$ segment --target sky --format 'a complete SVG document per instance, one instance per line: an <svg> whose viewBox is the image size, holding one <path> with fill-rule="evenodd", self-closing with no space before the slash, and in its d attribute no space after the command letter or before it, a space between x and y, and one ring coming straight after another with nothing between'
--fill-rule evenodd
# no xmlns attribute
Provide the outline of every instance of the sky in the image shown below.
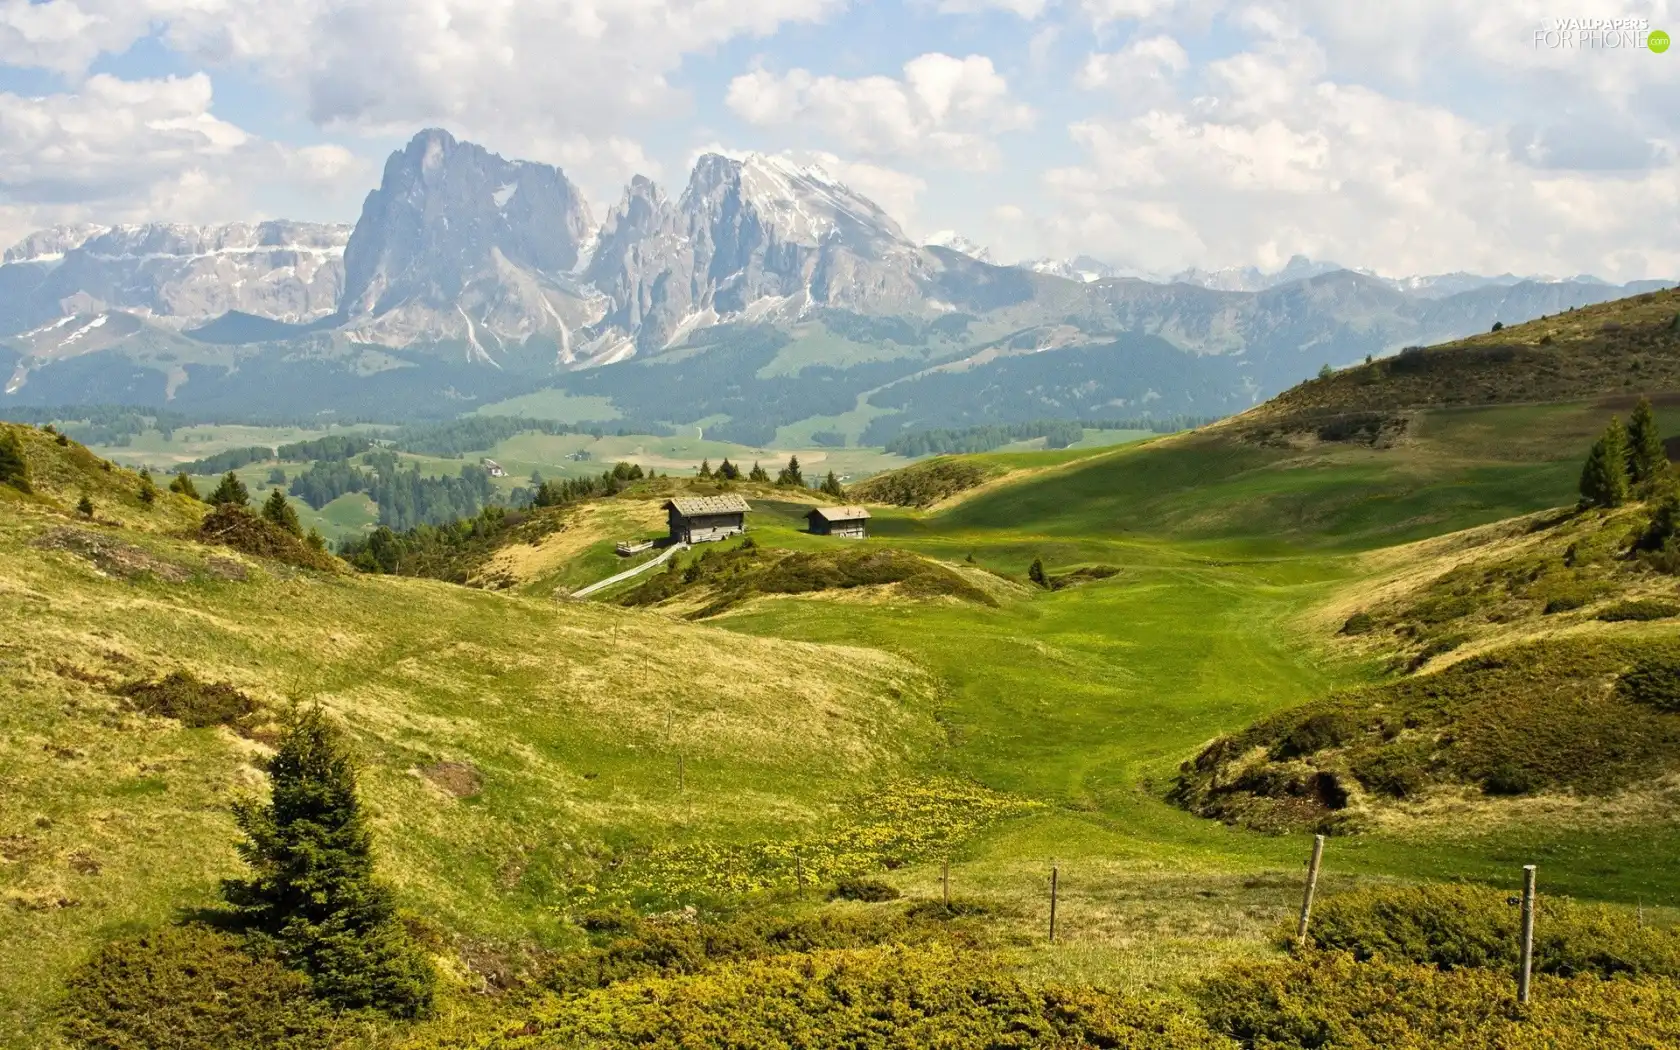
<svg viewBox="0 0 1680 1050"><path fill-rule="evenodd" d="M353 223L388 154L420 129L436 125L506 156L561 165L602 219L632 174L646 174L678 194L697 155L708 150L777 152L819 164L887 209L914 237L955 229L1003 261L1084 254L1145 273L1251 265L1271 271L1296 253L1396 276L1447 271L1680 279L1680 51L1649 48L1647 30L1680 31L1680 0L1596 4L1598 0L1291 0L55 0L0 0L0 244L57 223L222 222L276 217ZM1631 36L1551 33L1559 19L1629 20Z"/></svg>

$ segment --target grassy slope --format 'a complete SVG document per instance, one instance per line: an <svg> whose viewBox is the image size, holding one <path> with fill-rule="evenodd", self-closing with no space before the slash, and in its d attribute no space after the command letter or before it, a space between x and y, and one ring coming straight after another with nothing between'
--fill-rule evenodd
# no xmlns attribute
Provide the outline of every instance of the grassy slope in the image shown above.
<svg viewBox="0 0 1680 1050"><path fill-rule="evenodd" d="M227 798L262 782L252 765L259 747L220 730L191 730L130 714L108 687L184 666L238 686L277 710L291 697L320 701L346 722L363 754L383 865L403 900L459 933L493 943L566 936L562 907L596 881L608 857L641 843L773 838L834 822L833 804L875 780L902 772L938 739L921 672L887 655L755 639L619 610L544 602L415 580L332 578L259 566L242 582L196 573L184 582L106 577L73 553L32 549L29 540L68 521L54 510L12 502L0 508L0 671L10 698L0 714L0 764L9 804L0 819L6 862L0 869L0 1045L40 1045L42 1013L62 972L100 938L212 899L217 878L236 870ZM200 568L209 551L184 541L129 531L120 538L164 562ZM483 781L479 795L456 799L418 772L444 761L471 764ZM676 797L672 765L676 748L686 753L688 793Z"/></svg>
<svg viewBox="0 0 1680 1050"><path fill-rule="evenodd" d="M1307 381L1230 423L1242 426L1330 414L1443 406L1549 402L1636 394L1642 391L1680 391L1680 288L1594 305L1338 372L1327 378Z"/></svg>
<svg viewBox="0 0 1680 1050"><path fill-rule="evenodd" d="M959 774L1042 807L975 836L957 849L957 889L1012 901L1013 960L1029 973L1078 978L1117 976L1167 985L1227 954L1263 952L1275 921L1293 905L1306 845L1301 837L1265 837L1192 817L1163 800L1178 762L1218 734L1336 688L1373 681L1381 655L1336 647L1322 610L1389 571L1364 552L1568 501L1583 440L1611 410L1607 405L1431 410L1415 419L1406 442L1387 450L1315 441L1280 446L1245 441L1223 430L1094 455L1003 453L982 459L1018 473L933 513L883 508L875 541L1018 576L1041 555L1054 572L1093 562L1122 566L1112 580L1036 594L998 607L762 599L700 631L691 650L662 643L643 647L666 665L662 696L691 696L688 676L722 651L742 663L758 698L737 720L741 733L782 714L756 690L760 674L781 681L845 681L822 657L834 649L788 650L798 642L857 644L903 657L881 676L922 668L939 680L938 714L953 747L934 748L926 707L875 711L874 734L856 722L858 746L880 748L880 764ZM591 838L772 834L821 812L846 776L826 737L774 761L719 760L711 792L692 817L660 796L659 734L639 702L634 663L602 658L614 613L407 581L347 580L310 592L308 623L286 610L304 583L195 584L193 632L151 625L128 595L142 585L44 579L31 589L129 606L90 626L81 651L95 671L108 638L144 629L149 660L183 647L212 671L252 686L319 694L347 716L374 760L369 789L410 901L435 892L440 916L469 931L518 928L559 935L546 905ZM1381 832L1336 842L1325 887L1332 893L1359 878L1469 877L1510 885L1519 864L1538 861L1549 891L1680 906L1680 890L1667 864L1680 839L1670 823L1600 832L1553 827L1535 821L1434 831L1427 838ZM191 826L201 843L226 842L225 779L187 789L198 768L238 770L237 744L208 732L166 734L208 758L162 768L116 767L27 781L22 796L137 809L156 828ZM15 664L37 721L17 768L47 767L65 740L34 744L62 724L77 740L132 742L92 718L61 724L57 704L98 705L98 691L40 667L64 639L29 641ZM203 899L203 863L132 875L114 890L148 888L118 919L163 915L167 901ZM19 913L36 924L16 935L57 966L96 927L91 908ZM484 801L454 803L405 772L418 762L464 756L488 772ZM797 509L765 504L753 520L758 541L796 550L833 544L798 532ZM1052 858L1061 863L1064 945L1044 946L1043 877ZM4 547L0 580L75 568ZM937 893L938 865L918 863L886 876L923 895ZM23 833L51 837L38 854L66 871L68 820ZM69 947L40 948L52 921L70 923ZM47 985L30 970L7 969L20 996ZM568 689L630 699L597 712ZM30 624L80 624L67 606ZM807 728L773 720L758 740ZM134 831L131 864L152 856Z"/></svg>

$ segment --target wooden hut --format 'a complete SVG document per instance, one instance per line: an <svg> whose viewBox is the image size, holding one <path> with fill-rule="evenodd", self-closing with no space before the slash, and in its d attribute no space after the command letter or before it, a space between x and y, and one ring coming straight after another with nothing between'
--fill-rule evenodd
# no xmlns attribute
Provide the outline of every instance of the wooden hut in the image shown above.
<svg viewBox="0 0 1680 1050"><path fill-rule="evenodd" d="M812 534L853 538L867 538L869 513L863 506L819 506L811 510L807 515L809 530Z"/></svg>
<svg viewBox="0 0 1680 1050"><path fill-rule="evenodd" d="M709 497L677 497L667 501L663 508L667 510L671 542L691 544L726 539L745 531L745 515L751 508L738 494Z"/></svg>

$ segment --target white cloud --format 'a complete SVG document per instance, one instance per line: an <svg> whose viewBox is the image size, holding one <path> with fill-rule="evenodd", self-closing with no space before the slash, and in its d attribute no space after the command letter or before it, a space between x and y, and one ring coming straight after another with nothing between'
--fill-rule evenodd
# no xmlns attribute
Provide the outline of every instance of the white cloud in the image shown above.
<svg viewBox="0 0 1680 1050"><path fill-rule="evenodd" d="M877 75L854 79L816 75L799 68L780 75L760 68L731 80L725 101L740 118L760 127L815 129L850 150L870 156L921 156L960 167L983 170L997 162L994 134L1027 127L1032 121L1031 109L1012 100L1007 82L984 55L960 58L933 52L910 60L903 67L903 79Z"/></svg>
<svg viewBox="0 0 1680 1050"><path fill-rule="evenodd" d="M1680 250L1667 235L1680 208L1680 149L1672 139L1648 144L1668 164L1621 171L1540 170L1513 148L1509 131L1434 103L1403 99L1330 78L1326 48L1262 12L1249 22L1258 38L1253 48L1212 63L1204 70L1204 94L1190 100L1174 99L1128 117L1076 120L1069 131L1088 159L1082 164L1048 172L1045 184L1060 201L1056 239L1159 268L1245 264L1275 265L1297 252L1396 273L1470 269L1558 272L1595 271L1618 278L1680 274Z"/></svg>
<svg viewBox="0 0 1680 1050"><path fill-rule="evenodd" d="M1134 106L1160 101L1171 96L1175 82L1191 65L1187 52L1175 39L1166 35L1155 35L1134 40L1115 53L1092 53L1080 71L1077 79L1079 86L1087 90L1102 90L1117 101Z"/></svg>
<svg viewBox="0 0 1680 1050"><path fill-rule="evenodd" d="M983 12L989 10L1002 10L1030 20L1040 17L1049 6L1049 0L938 0L937 8L941 13L954 14L967 14Z"/></svg>
<svg viewBox="0 0 1680 1050"><path fill-rule="evenodd" d="M1147 19L1171 12L1183 0L1080 0L1080 6L1085 15L1093 22L1099 25L1111 22Z"/></svg>
<svg viewBox="0 0 1680 1050"><path fill-rule="evenodd" d="M0 194L9 203L0 212L0 243L11 244L33 229L55 224L88 221L107 223L164 219L189 222L230 221L254 217L253 194L265 188L308 189L314 195L337 192L348 183L359 183L369 175L364 165L342 146L323 144L294 149L264 141L212 114L212 81L203 75L127 81L106 74L89 77L77 91L36 97L0 94Z"/></svg>

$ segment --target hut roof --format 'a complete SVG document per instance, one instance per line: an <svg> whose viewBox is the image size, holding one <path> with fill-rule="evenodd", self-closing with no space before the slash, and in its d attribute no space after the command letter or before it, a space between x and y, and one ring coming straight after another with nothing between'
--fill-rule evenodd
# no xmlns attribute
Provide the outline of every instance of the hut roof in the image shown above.
<svg viewBox="0 0 1680 1050"><path fill-rule="evenodd" d="M670 499L664 504L665 508L674 510L685 517L738 513L746 513L751 509L744 498L738 495L724 495L709 497L678 497Z"/></svg>
<svg viewBox="0 0 1680 1050"><path fill-rule="evenodd" d="M830 523L868 519L870 515L867 509L861 505L842 506L816 507L808 513L808 517L819 517Z"/></svg>

